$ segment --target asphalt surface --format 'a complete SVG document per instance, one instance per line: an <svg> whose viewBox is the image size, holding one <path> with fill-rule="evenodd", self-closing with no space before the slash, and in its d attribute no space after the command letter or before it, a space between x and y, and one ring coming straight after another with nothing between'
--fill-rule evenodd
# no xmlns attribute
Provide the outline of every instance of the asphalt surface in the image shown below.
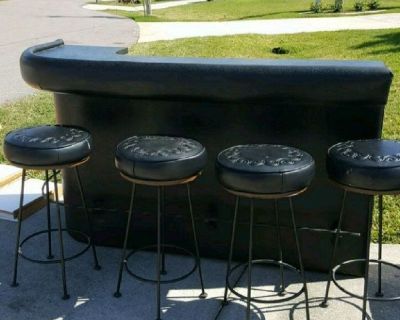
<svg viewBox="0 0 400 320"><path fill-rule="evenodd" d="M20 75L19 58L23 50L31 46L61 38L68 44L100 45L109 46L129 46L137 42L139 37L139 29L137 24L132 20L99 12L83 9L85 1L81 0L5 0L0 2L0 105L7 101L19 98L34 92L23 80Z"/></svg>

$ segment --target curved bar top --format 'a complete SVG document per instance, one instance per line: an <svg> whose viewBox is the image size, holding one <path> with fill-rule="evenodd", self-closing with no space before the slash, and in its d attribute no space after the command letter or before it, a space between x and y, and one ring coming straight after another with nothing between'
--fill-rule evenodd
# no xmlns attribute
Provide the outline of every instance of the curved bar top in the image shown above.
<svg viewBox="0 0 400 320"><path fill-rule="evenodd" d="M330 146L340 141L375 138L380 138L385 107L393 74L381 62L359 61L281 60L221 59L128 56L126 49L118 48L65 45L61 40L27 49L21 56L22 77L32 86L54 92L57 123L82 127L91 133L95 147L90 160L80 170L87 203L93 211L94 227L98 245L122 245L129 199L130 185L120 177L114 165L115 148L119 142L133 135L165 135L192 138L205 145L209 156L206 169L193 186L192 196L202 253L207 256L225 258L230 235L234 198L217 183L215 172L215 158L220 151L234 145L247 144L281 144L296 147L312 155L316 164L316 174L310 188L294 200L297 225L303 228L301 234L305 266L309 269L327 270L333 241L332 232L316 232L305 228L332 230L336 225L343 191L330 183L325 170L326 152ZM365 253L371 196L348 195L345 229L362 236L346 236L346 241L341 242L339 261L364 257ZM135 236L130 245L138 247L154 242L155 226L154 190L138 188L135 200ZM185 190L168 188L166 229L172 243L184 246L190 242L191 228L185 221ZM255 204L255 221L257 226L255 256L276 256L276 236L273 201L260 201ZM79 192L73 171L63 170L63 183L67 226L85 232ZM289 263L297 264L288 203L282 200L279 205L284 251ZM237 259L247 257L247 237L238 240ZM240 228L249 221L243 206L240 215ZM349 271L361 274L361 266Z"/></svg>
<svg viewBox="0 0 400 320"><path fill-rule="evenodd" d="M197 58L143 57L123 55L128 52L126 48L71 45L65 45L61 39L56 41L27 49L21 56L21 70L24 80L34 87L49 91L75 93L95 93L103 95L126 96L141 98L184 98L213 101L272 101L287 102L300 100L311 103L332 103L345 101L359 103L372 103L385 104L388 92L387 78L393 76L382 62L366 61L289 60L211 59Z"/></svg>

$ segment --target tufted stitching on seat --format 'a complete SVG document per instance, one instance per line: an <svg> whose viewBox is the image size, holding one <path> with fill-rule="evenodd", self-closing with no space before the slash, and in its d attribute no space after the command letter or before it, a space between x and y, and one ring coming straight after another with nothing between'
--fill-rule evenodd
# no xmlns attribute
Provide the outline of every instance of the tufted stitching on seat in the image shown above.
<svg viewBox="0 0 400 320"><path fill-rule="evenodd" d="M393 154L380 154L362 153L355 150L356 142L366 142L369 140L359 140L355 141L348 141L339 143L331 148L330 152L336 152L346 157L350 158L354 160L366 161L379 162L400 162L400 152ZM400 149L400 143L397 141L391 141L398 144Z"/></svg>
<svg viewBox="0 0 400 320"><path fill-rule="evenodd" d="M31 148L33 147L42 146L46 149L61 149L72 145L78 143L88 140L88 133L82 130L76 128L59 126L52 126L49 125L45 126L41 126L44 128L60 128L58 131L63 133L61 135L41 137L32 135L30 129L40 129L41 127L30 127L17 130L9 132L6 136L7 143L21 147L18 143L27 144L27 147ZM52 145L55 147L48 147Z"/></svg>
<svg viewBox="0 0 400 320"><path fill-rule="evenodd" d="M238 164L245 165L250 167L261 166L269 166L276 167L284 165L289 165L294 164L303 160L304 154L301 150L285 146L279 145L274 145L259 144L255 145L241 145L232 147L221 152L220 156L223 156L233 164ZM246 158L242 152L245 149L258 149L261 151L267 148L272 149L276 149L282 151L286 151L287 155L284 157L274 158L268 155L263 158L257 159L252 159Z"/></svg>
<svg viewBox="0 0 400 320"><path fill-rule="evenodd" d="M198 153L202 151L203 147L196 141L184 138L164 136L132 136L118 145L119 150L124 153L128 152L130 154L149 158L149 159L158 157L163 158L167 161L170 161L172 157L176 161L183 156L187 158L193 157L192 153L194 152ZM162 144L155 149L145 143L147 142L153 142Z"/></svg>

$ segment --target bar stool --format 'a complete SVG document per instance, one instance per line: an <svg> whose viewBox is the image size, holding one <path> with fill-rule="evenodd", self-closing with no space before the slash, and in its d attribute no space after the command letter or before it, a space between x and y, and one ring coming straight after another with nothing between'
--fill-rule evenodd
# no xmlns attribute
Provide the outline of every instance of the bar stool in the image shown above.
<svg viewBox="0 0 400 320"><path fill-rule="evenodd" d="M343 190L343 195L341 209L339 215L331 261L329 279L327 283L325 298L322 306L327 306L331 281L341 290L352 297L363 299L362 319L366 319L367 315L366 306L368 300L373 301L393 301L400 300L400 297L384 297L382 289L382 264L398 269L400 268L395 264L382 260L382 240L383 232L382 228L383 220L383 195L394 195L400 193L400 142L390 140L373 139L369 140L357 140L338 143L330 148L327 155L327 171L330 179L339 187ZM370 259L370 246L373 210L373 197L371 197L370 210L368 217L367 246L365 254L366 258L349 260L336 265L336 254L341 232L345 206L346 197L348 192L375 196L379 196L379 218L378 259ZM336 279L336 273L342 266L361 262L365 262L364 279L364 291L362 296L353 293L343 287ZM375 297L368 296L369 266L371 262L378 264L378 287Z"/></svg>
<svg viewBox="0 0 400 320"><path fill-rule="evenodd" d="M304 192L310 184L314 175L315 165L313 158L307 153L301 150L291 147L279 145L259 144L252 145L239 145L224 150L217 156L216 169L218 180L227 191L236 196L236 200L227 269L223 305L228 304L227 295L229 290L234 294L247 302L246 320L250 319L250 302L273 303L288 301L295 298L304 293L305 297L307 319L309 319L309 306L307 284L305 277L300 246L296 224L292 198ZM254 199L269 199L275 201L275 214L277 233L277 243L279 254L279 261L267 259L253 260L253 236L254 214ZM284 277L284 267L299 273L303 284L302 288L296 293L287 297L270 300L252 298L252 264L276 265L280 267L281 286L278 295L283 295L285 290ZM245 263L231 267L233 254L239 203L241 198L250 198L249 231L249 240L247 270L248 275L247 296L241 294L230 284L230 277L232 273ZM280 230L278 206L278 199L288 199L299 265L299 269L283 261L283 254L281 246Z"/></svg>
<svg viewBox="0 0 400 320"><path fill-rule="evenodd" d="M122 177L132 183L132 188L129 212L128 216L116 291L113 296L121 297L120 289L124 265L128 273L139 280L157 284L157 320L161 319L161 309L160 288L161 284L172 283L185 279L198 269L201 288L200 298L206 298L202 274L196 228L191 199L190 183L197 179L206 165L207 157L206 149L197 141L180 137L158 136L131 136L117 145L115 163ZM193 235L195 254L183 248L164 243L164 212L164 189L169 186L186 185L189 210ZM133 250L128 256L126 253L132 217L136 185L152 186L157 188L157 245ZM194 267L186 274L173 279L163 280L160 277L166 273L165 261L166 257L165 249L169 248L178 249L194 258ZM145 278L128 269L128 259L137 252L152 247L157 247L156 279Z"/></svg>
<svg viewBox="0 0 400 320"><path fill-rule="evenodd" d="M16 242L13 279L11 286L14 287L18 286L17 277L19 256L29 261L44 264L61 264L63 288L63 299L69 299L66 280L65 262L77 258L92 247L95 265L95 269L100 269L93 237L91 217L87 207L81 182L78 166L88 161L91 151L91 138L90 134L80 129L71 127L46 125L15 130L7 134L4 141L4 154L8 161L18 167L22 168L22 178ZM20 242L26 170L44 170L46 177L47 205L47 229L31 234ZM62 228L60 206L58 197L57 178L57 169L74 168L87 220L90 235L74 230ZM48 253L47 260L36 259L24 254L22 247L30 240L42 234L47 234L48 240ZM82 251L69 257L64 257L63 232L67 231L73 233L86 239L87 245ZM48 171L52 171L52 177L54 181L55 200L57 211L58 229L51 229L49 185L50 179ZM51 242L52 232L58 231L60 251L60 259L54 259Z"/></svg>

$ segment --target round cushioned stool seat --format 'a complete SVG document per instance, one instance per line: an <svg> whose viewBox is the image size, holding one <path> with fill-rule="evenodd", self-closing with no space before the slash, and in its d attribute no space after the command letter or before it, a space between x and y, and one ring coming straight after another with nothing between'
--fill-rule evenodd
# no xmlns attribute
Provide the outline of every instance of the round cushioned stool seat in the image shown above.
<svg viewBox="0 0 400 320"><path fill-rule="evenodd" d="M241 145L232 147L224 150L218 155L216 164L217 176L221 184L228 189L235 191L258 194L279 194L299 191L309 186L314 175L315 165L313 158L307 153L301 150L291 147L279 145L259 144L254 145Z"/></svg>
<svg viewBox="0 0 400 320"><path fill-rule="evenodd" d="M129 177L142 180L161 181L168 181L184 179L196 175L205 167L207 159L206 149L198 142L194 140L179 137L159 136L132 136L121 142L117 147L115 161L116 166L121 172Z"/></svg>
<svg viewBox="0 0 400 320"><path fill-rule="evenodd" d="M359 140L343 142L337 144L333 146L328 150L327 161L327 171L330 178L334 181L344 185L356 188L374 191L395 191L400 190L400 142L391 140L372 139L370 140Z"/></svg>
<svg viewBox="0 0 400 320"><path fill-rule="evenodd" d="M91 137L89 133L80 129L72 127L53 125L42 126L19 129L11 132L6 135L4 143L4 150L5 156L12 164L28 167L54 167L62 165L74 164L83 160L89 156L91 151Z"/></svg>

